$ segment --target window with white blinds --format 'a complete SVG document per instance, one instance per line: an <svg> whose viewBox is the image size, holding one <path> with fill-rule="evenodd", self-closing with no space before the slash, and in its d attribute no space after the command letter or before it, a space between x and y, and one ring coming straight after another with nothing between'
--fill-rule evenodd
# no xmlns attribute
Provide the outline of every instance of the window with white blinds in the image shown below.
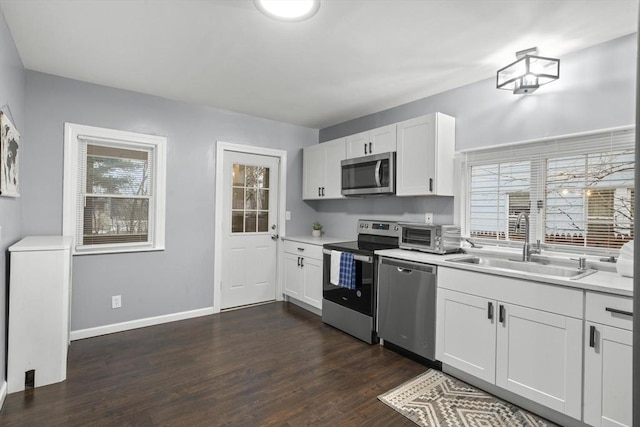
<svg viewBox="0 0 640 427"><path fill-rule="evenodd" d="M79 125L67 124L65 130L65 204L64 233L75 237L75 253L115 252L164 249L164 170L166 138Z"/></svg>
<svg viewBox="0 0 640 427"><path fill-rule="evenodd" d="M539 240L547 245L576 246L584 248L617 249L633 238L634 198L634 161L635 129L620 129L494 147L462 153L462 170L465 180L466 205L463 211L463 226L470 237L505 241L522 240L525 232L514 233L515 220L522 211L530 216L530 241Z"/></svg>

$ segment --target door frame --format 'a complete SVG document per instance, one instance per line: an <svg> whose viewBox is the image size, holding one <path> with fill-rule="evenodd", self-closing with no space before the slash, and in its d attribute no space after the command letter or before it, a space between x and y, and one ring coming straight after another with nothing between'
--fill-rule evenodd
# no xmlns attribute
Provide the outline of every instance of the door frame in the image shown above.
<svg viewBox="0 0 640 427"><path fill-rule="evenodd" d="M236 152L274 157L279 158L279 174L277 211L278 236L285 236L286 185L287 167L287 151L283 150L217 141L216 142L216 167L215 180L214 229L214 275L213 298L213 314L221 312L222 276L223 265L222 260L222 217L225 213L224 208L223 188L224 180L223 171L224 167L225 153L230 152ZM281 239L277 239L276 246L276 277L275 296L276 300L282 300L282 270L280 256Z"/></svg>

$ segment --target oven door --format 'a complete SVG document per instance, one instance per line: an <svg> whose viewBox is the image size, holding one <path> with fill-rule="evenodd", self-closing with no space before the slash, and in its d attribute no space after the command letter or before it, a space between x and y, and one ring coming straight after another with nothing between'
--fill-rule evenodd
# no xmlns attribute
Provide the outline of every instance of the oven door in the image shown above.
<svg viewBox="0 0 640 427"><path fill-rule="evenodd" d="M356 289L354 290L341 287L330 283L331 270L331 250L323 249L323 298L371 317L375 311L375 296L374 257L356 254L354 256L356 267Z"/></svg>

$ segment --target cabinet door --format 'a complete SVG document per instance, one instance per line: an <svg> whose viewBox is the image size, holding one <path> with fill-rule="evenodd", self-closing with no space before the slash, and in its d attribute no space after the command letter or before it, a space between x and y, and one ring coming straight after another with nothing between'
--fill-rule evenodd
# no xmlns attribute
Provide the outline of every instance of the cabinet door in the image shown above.
<svg viewBox="0 0 640 427"><path fill-rule="evenodd" d="M300 264L301 257L295 254L288 253L284 253L284 293L297 299L301 299L301 288L303 279Z"/></svg>
<svg viewBox="0 0 640 427"><path fill-rule="evenodd" d="M371 154L369 149L370 135L370 131L366 131L357 134L351 135L346 137L347 151L347 158L353 158L362 157Z"/></svg>
<svg viewBox="0 0 640 427"><path fill-rule="evenodd" d="M436 169L436 145L435 115L429 115L398 123L397 128L397 152L396 195L401 196L429 195L437 194Z"/></svg>
<svg viewBox="0 0 640 427"><path fill-rule="evenodd" d="M343 198L341 191L341 180L342 176L341 165L341 161L345 159L346 155L346 138L341 138L339 139L322 143L326 149L326 164L325 173L324 198L329 199Z"/></svg>
<svg viewBox="0 0 640 427"><path fill-rule="evenodd" d="M307 257L302 258L303 286L303 301L319 309L322 309L322 305L323 269L322 260Z"/></svg>
<svg viewBox="0 0 640 427"><path fill-rule="evenodd" d="M436 357L440 361L491 383L495 382L495 346L496 342L495 321L495 313L496 303L491 300L467 294L440 288L437 293L437 316Z"/></svg>
<svg viewBox="0 0 640 427"><path fill-rule="evenodd" d="M584 389L584 422L593 426L611 427L632 426L632 332L614 327L587 322L585 330L585 351L584 358L585 362Z"/></svg>
<svg viewBox="0 0 640 427"><path fill-rule="evenodd" d="M371 144L369 147L369 154L377 154L389 152L395 152L397 147L396 140L397 140L396 129L396 123L391 125L385 126L371 130L370 132L369 139Z"/></svg>
<svg viewBox="0 0 640 427"><path fill-rule="evenodd" d="M582 320L547 312L499 302L498 313L496 356L496 385L536 402L577 419L581 418L582 389L581 385L582 359Z"/></svg>
<svg viewBox="0 0 640 427"><path fill-rule="evenodd" d="M325 185L326 155L326 148L321 143L303 148L303 199L318 199L322 198L322 189Z"/></svg>

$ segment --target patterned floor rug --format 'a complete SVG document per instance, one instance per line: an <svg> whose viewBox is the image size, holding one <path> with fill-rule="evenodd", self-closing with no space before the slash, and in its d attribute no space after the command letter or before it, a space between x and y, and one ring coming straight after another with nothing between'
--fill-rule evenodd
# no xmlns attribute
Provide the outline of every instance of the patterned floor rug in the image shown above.
<svg viewBox="0 0 640 427"><path fill-rule="evenodd" d="M431 427L503 427L556 426L551 423L458 380L448 376L436 370L430 370L423 374L378 397L383 402L420 426Z"/></svg>

